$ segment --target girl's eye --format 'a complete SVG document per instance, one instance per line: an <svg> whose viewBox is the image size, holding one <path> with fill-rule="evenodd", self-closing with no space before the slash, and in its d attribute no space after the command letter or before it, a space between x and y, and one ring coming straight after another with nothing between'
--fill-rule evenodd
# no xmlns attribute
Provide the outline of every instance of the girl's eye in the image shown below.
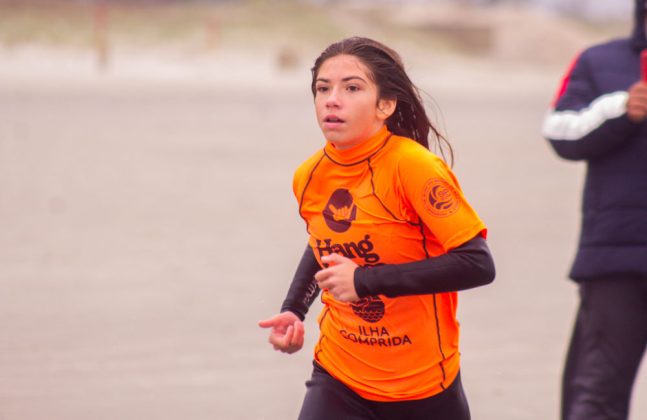
<svg viewBox="0 0 647 420"><path fill-rule="evenodd" d="M350 85L346 88L351 92L355 92L360 90L360 88L358 86L354 85Z"/></svg>
<svg viewBox="0 0 647 420"><path fill-rule="evenodd" d="M328 87L326 86L317 86L316 88L316 92L320 93L324 93L328 91Z"/></svg>

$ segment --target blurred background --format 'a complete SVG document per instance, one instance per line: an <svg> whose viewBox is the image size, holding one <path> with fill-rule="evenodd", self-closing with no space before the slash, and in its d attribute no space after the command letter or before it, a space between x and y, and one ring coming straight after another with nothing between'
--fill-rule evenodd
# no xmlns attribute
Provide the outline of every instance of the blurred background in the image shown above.
<svg viewBox="0 0 647 420"><path fill-rule="evenodd" d="M177 419L294 419L299 411L317 335L315 316L322 306L315 302L307 321L305 349L291 357L273 351L256 322L278 311L307 238L291 189L293 169L324 144L315 121L309 89L310 65L325 46L346 36L361 35L375 38L400 51L412 79L422 90L429 110L456 150L455 170L469 199L486 222L499 276L492 286L461 293L463 380L475 420L541 420L558 418L560 374L577 302L577 288L566 278L577 244L583 164L559 161L540 134L541 120L568 65L579 51L595 42L631 33L632 0L333 1L318 0L180 1L0 0L0 420ZM634 393L632 419L647 419L647 373L643 368Z"/></svg>

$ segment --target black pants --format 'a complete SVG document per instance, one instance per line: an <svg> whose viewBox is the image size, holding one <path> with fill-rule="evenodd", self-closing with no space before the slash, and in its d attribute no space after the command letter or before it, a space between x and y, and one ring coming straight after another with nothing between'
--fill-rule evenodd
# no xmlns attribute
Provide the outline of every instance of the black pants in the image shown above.
<svg viewBox="0 0 647 420"><path fill-rule="evenodd" d="M298 420L466 420L470 420L469 408L463 390L459 374L453 383L446 390L439 394L426 399L397 402L377 402L364 399L333 377L315 362L311 379L306 382L307 391Z"/></svg>
<svg viewBox="0 0 647 420"><path fill-rule="evenodd" d="M634 381L647 341L647 278L608 278L582 281L580 285L580 305L564 370L562 394L562 420L624 420L628 418L629 404Z"/></svg>

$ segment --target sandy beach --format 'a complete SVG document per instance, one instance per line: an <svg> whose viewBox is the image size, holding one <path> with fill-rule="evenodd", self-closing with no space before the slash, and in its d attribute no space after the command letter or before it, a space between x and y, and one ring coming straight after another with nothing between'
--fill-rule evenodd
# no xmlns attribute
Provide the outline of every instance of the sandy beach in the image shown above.
<svg viewBox="0 0 647 420"><path fill-rule="evenodd" d="M117 420L153 419L283 420L297 417L318 331L314 319L321 306L315 302L306 325L306 343L302 352L289 356L273 351L256 322L277 312L307 237L290 188L295 166L324 144L312 111L308 69L312 54L289 69L277 68L273 51L251 52L223 48L206 57L118 50L108 71L98 72L92 52L28 47L0 51L0 337L0 420ZM460 293L459 317L462 327L462 375L474 420L545 420L558 418L561 369L577 303L577 288L566 277L577 243L583 164L559 161L539 132L541 121L566 63L540 67L513 61L446 55L424 56L405 48L403 55L414 81L431 97L430 109L456 149L455 169L465 193L489 227L489 240L497 266L497 280L489 287ZM647 372L642 369L634 392L632 420L647 418Z"/></svg>

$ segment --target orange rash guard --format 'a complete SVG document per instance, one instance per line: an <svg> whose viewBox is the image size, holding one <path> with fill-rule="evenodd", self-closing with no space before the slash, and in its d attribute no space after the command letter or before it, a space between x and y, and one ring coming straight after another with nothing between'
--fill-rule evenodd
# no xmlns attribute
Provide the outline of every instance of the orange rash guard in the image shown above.
<svg viewBox="0 0 647 420"><path fill-rule="evenodd" d="M300 166L294 176L293 189L298 201L300 215L306 222L310 245L320 265L322 256L332 253L344 255L362 266L404 263L440 255L487 231L484 224L465 199L452 172L440 158L411 139L392 135L385 127L370 139L350 149L338 150L329 143ZM397 401L427 398L440 392L452 383L459 370L459 326L456 318L457 292L387 298L383 295L372 296L350 303L337 301L324 289L322 296L324 307L319 317L320 337L315 348L315 360L332 375L364 398L377 401Z"/></svg>

